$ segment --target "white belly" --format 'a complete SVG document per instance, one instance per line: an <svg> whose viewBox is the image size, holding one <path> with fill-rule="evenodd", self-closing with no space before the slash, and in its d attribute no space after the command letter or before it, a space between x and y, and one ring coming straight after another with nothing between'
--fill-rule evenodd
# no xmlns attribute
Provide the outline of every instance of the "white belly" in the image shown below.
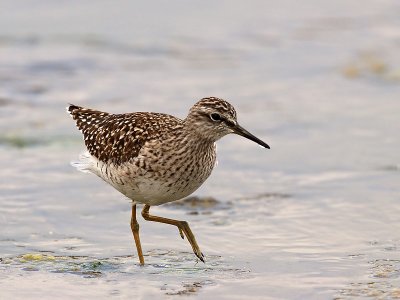
<svg viewBox="0 0 400 300"><path fill-rule="evenodd" d="M147 204L151 206L158 205L170 202L181 199L189 195L199 188L202 183L196 182L191 182L189 185L185 186L182 184L176 183L176 185L169 186L170 183L163 182L157 181L150 179L141 178L140 181L136 181L135 186L131 188L126 185L122 187L126 196L136 202Z"/></svg>
<svg viewBox="0 0 400 300"><path fill-rule="evenodd" d="M183 174L177 178L169 178L169 180L157 180L153 177L143 174L133 166L127 167L120 167L116 168L99 161L87 152L80 155L80 161L71 164L79 170L85 172L90 172L95 174L111 185L117 190L136 203L140 203L147 204L151 206L158 205L181 199L189 195L199 188L208 176L204 178L192 178L188 182Z"/></svg>

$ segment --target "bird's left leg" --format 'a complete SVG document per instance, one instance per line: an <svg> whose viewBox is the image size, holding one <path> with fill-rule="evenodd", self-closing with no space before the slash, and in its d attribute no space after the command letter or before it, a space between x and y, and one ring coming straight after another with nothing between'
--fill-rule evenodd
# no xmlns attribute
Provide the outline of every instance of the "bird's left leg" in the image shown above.
<svg viewBox="0 0 400 300"><path fill-rule="evenodd" d="M131 223L130 221L131 228L135 242L139 259L141 265L144 265L144 259L142 251L140 239L139 234L139 225L136 218L136 204L132 204L132 210L131 219Z"/></svg>

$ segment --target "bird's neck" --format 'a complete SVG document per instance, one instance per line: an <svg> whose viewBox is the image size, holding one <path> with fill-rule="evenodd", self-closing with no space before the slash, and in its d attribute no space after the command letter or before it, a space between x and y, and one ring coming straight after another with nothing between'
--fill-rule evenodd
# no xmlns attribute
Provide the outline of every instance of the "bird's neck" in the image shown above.
<svg viewBox="0 0 400 300"><path fill-rule="evenodd" d="M182 136L184 140L190 143L192 142L194 143L201 144L205 146L213 146L216 141L215 137L216 136L207 131L209 130L203 128L195 123L186 121L185 119L181 132L182 132Z"/></svg>

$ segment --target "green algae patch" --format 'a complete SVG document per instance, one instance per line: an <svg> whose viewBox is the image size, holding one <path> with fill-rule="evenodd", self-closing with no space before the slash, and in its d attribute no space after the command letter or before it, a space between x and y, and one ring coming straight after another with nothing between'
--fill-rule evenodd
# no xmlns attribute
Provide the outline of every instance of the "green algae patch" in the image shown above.
<svg viewBox="0 0 400 300"><path fill-rule="evenodd" d="M28 253L16 256L0 258L0 269L15 268L24 271L41 271L53 273L59 273L79 275L85 278L93 278L102 276L104 272L117 272L118 268L121 264L121 258L104 258L100 259L83 256L64 256L62 255L58 256L47 253ZM126 260L133 260L130 257Z"/></svg>
<svg viewBox="0 0 400 300"><path fill-rule="evenodd" d="M23 262L38 261L55 261L56 258L54 256L45 254L35 253L28 253L23 255L19 258L20 262L25 263Z"/></svg>

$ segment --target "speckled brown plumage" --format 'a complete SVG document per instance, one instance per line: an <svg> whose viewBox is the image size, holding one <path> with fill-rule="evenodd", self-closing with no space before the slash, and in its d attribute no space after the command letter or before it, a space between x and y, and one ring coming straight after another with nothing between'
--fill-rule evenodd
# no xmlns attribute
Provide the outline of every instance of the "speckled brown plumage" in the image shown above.
<svg viewBox="0 0 400 300"><path fill-rule="evenodd" d="M181 126L182 120L166 114L156 113L145 113L141 112L120 114L111 114L81 107L74 105L69 105L68 110L83 134L86 147L91 155L104 162L111 162L117 165L122 164L136 157L146 141L157 139L162 139L164 134L168 131L175 130Z"/></svg>

